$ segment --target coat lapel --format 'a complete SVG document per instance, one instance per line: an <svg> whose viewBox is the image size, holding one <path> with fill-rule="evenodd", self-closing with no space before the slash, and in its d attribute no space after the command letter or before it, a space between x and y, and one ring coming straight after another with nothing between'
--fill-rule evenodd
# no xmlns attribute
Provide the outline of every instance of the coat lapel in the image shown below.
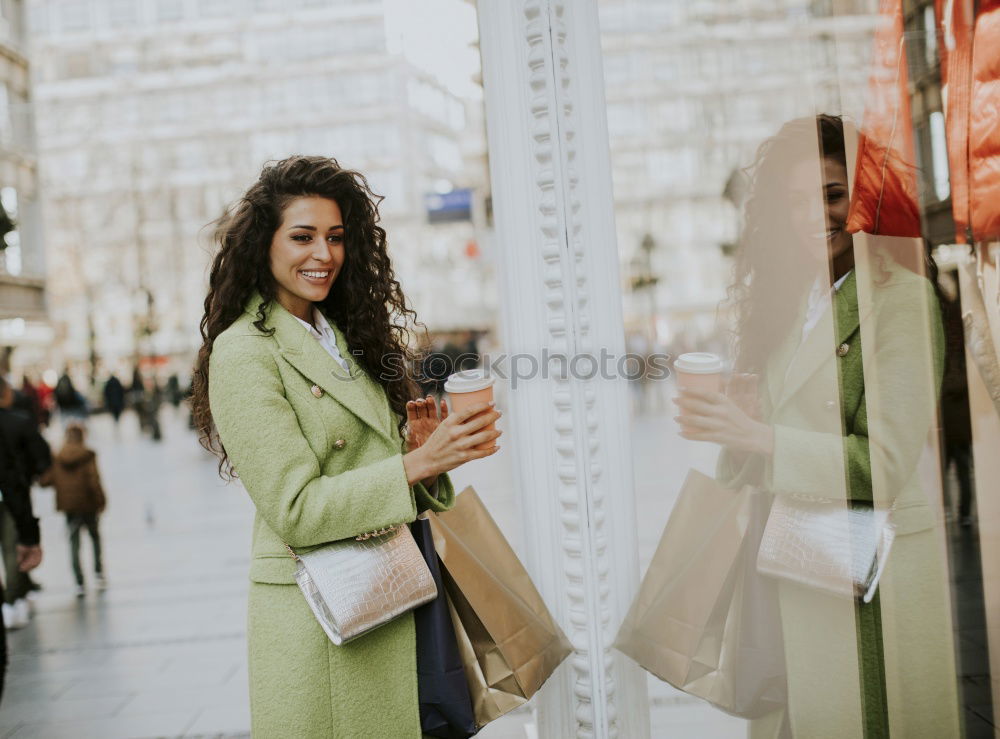
<svg viewBox="0 0 1000 739"><path fill-rule="evenodd" d="M860 316L856 270L853 270L836 294L836 298L834 302L835 316L836 345L838 346L846 341L860 326Z"/></svg>
<svg viewBox="0 0 1000 739"><path fill-rule="evenodd" d="M787 374L772 379L776 384L774 397L778 398L775 410L786 403L826 362L836 362L836 348L856 331L860 322L857 293L856 270L852 270L839 289L834 293L831 310L827 310L791 358L790 365L783 365L778 371L787 367Z"/></svg>
<svg viewBox="0 0 1000 739"><path fill-rule="evenodd" d="M783 399L785 380L790 364L795 358L799 344L800 326L796 323L793 330L789 332L785 339L771 354L768 360L765 375L769 401L768 408L772 412L776 409ZM799 300L796 315L804 315L806 310L808 297L805 293Z"/></svg>
<svg viewBox="0 0 1000 739"><path fill-rule="evenodd" d="M335 399L382 436L394 443L398 442L390 434L380 410L383 400L376 384L367 377L348 350L344 336L338 327L331 323L336 334L338 347L348 364L350 371L345 371L322 347L290 313L276 301L272 301L267 308L268 316L266 324L274 328L274 337L278 344L280 353L296 370ZM261 301L259 294L252 297L247 312L256 317L256 307Z"/></svg>
<svg viewBox="0 0 1000 739"><path fill-rule="evenodd" d="M330 324L335 333L337 346L341 354L347 360L350 370L350 375L367 387L366 397L371 404L376 416L381 419L382 426L391 440L398 440L398 431L388 399L382 387L362 369L351 352L345 336L339 327L327 316ZM347 377L342 368L334 361L335 370L342 377Z"/></svg>

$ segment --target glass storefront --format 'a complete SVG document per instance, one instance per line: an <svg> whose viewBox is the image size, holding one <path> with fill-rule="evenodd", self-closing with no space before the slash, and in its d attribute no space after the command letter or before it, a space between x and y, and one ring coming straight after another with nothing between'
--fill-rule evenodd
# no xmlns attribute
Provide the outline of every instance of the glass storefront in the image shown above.
<svg viewBox="0 0 1000 739"><path fill-rule="evenodd" d="M632 483L608 490L605 469L570 490L527 480L546 455L514 447L512 485L532 491L557 490L564 517L587 511L589 539L519 493L509 500L521 510L504 525L521 537L540 514L554 536L570 541L578 555L546 560L550 548L527 541L524 550L538 578L581 587L579 595L545 591L577 647L576 662L552 678L577 687L573 694L548 686L538 700L541 736L557 725L577 732L644 732L645 720L600 717L630 703L616 682L646 690L650 736L760 737L993 736L993 691L989 646L993 461L998 437L996 352L985 347L1000 325L997 309L991 169L984 162L996 134L976 117L995 100L981 79L996 51L969 55L972 18L956 4L865 0L755 3L599 0L593 34L583 11L557 3L525 4L524 33L533 128L523 152L543 163L493 165L498 238L515 233L503 216L542 202L538 241L543 256L549 244L544 216L567 231L566 250L590 248L586 174L581 107L604 101L619 279L606 294L579 278L585 302L552 275L546 285L578 302L565 333L524 337L521 324L500 332L527 347L587 348L607 296L620 300L622 350L638 370L625 378L629 460ZM479 6L488 127L510 124L491 105L491 87L515 72L490 72L489 66L519 58L494 46L496 11ZM506 170L537 172L538 200L502 191ZM592 81L580 59L601 47L604 97L580 93ZM577 450L570 463L608 464L607 439L594 430L589 454ZM548 417L518 404L516 387L509 398L514 433ZM627 599L603 601L585 588L629 581ZM591 415L572 416L582 437L562 437L557 418L551 441L587 438ZM614 393L609 384L591 383L596 416ZM492 132L490 158L510 157L507 134ZM507 279L500 302L523 300L532 293ZM508 322L557 313L544 313L503 306ZM542 55L553 56L555 91L544 83ZM545 721L571 700L577 721ZM604 673L592 666L595 646L608 655ZM572 399L572 386L556 383L555 397ZM562 128L543 134L553 109ZM643 667L638 683L619 661ZM529 382L521 396L547 397ZM628 551L636 555L638 573L627 572ZM499 259L501 273L523 262ZM554 276L568 262L550 258ZM560 181L569 199L561 211ZM604 515L626 518L610 527Z"/></svg>
<svg viewBox="0 0 1000 739"><path fill-rule="evenodd" d="M639 553L644 580L631 622L631 654L666 681L649 676L652 736L993 736L987 640L989 507L997 479L989 469L996 446L996 410L982 385L997 357L967 361L968 331L988 333L999 324L986 231L972 248L953 220L948 154L961 134L946 106L946 53L958 66L951 9L924 2L673 3L605 0L599 6L627 346L640 354L677 359L672 377L661 381L653 371L630 383ZM977 316L968 306L984 289L988 309ZM693 528L703 533L680 546L668 541ZM700 608L673 601L708 599ZM953 67L952 90L962 81Z"/></svg>

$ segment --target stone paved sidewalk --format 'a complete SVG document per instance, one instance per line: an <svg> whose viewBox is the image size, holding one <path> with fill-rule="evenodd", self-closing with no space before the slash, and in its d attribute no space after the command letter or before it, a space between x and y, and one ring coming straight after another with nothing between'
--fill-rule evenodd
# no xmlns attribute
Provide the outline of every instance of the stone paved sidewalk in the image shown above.
<svg viewBox="0 0 1000 739"><path fill-rule="evenodd" d="M110 504L101 524L109 588L101 594L91 588L83 599L74 596L63 518L54 511L52 490L36 489L34 499L42 524L45 559L34 577L45 587L36 600L36 614L31 626L9 634L12 653L8 685L0 715L0 738L145 739L149 737L249 737L245 643L245 615L252 504L238 484L226 485L216 475L216 461L202 450L186 426L186 413L163 409L164 440L157 444L140 435L133 415L126 414L118 431L105 415L91 419L90 443L96 449ZM645 567L674 501L661 499L662 464L691 463L689 450L676 448L676 438L659 415L639 417L634 424L640 557ZM696 736L721 739L745 736L743 724L650 678L652 736ZM453 475L457 490L473 483L517 551L520 547L510 461L506 451L456 471ZM489 725L478 735L486 739L534 739L530 713L523 708ZM85 536L82 551L86 567L91 561Z"/></svg>

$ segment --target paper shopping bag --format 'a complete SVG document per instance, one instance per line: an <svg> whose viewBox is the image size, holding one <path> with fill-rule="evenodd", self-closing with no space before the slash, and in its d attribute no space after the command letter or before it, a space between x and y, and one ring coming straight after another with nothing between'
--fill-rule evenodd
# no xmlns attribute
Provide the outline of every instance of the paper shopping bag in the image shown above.
<svg viewBox="0 0 1000 739"><path fill-rule="evenodd" d="M572 650L566 636L555 622L525 569L473 489L469 486L458 497L453 510L428 515L435 544L442 566L442 574L472 699L476 721L479 727L527 702Z"/></svg>
<svg viewBox="0 0 1000 739"><path fill-rule="evenodd" d="M784 662L775 584L756 573L756 554L769 510L769 496L748 486L734 491L695 471L690 471L649 568L613 645L653 674L689 694L703 698L728 713L746 718L755 718L782 707L785 700Z"/></svg>

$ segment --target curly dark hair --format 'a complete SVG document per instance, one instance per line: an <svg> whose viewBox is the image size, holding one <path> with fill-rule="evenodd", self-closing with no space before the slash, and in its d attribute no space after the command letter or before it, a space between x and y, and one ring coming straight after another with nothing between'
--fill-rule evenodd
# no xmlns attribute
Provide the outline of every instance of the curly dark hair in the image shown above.
<svg viewBox="0 0 1000 739"><path fill-rule="evenodd" d="M763 142L758 149L753 163L746 171L750 180L750 196L744 205L744 219L726 303L735 310L735 327L732 335L736 369L741 372L762 373L768 357L800 318L791 307L797 304L812 283L815 267L803 260L804 251L795 243L788 227L788 205L782 185L791 166L810 158L832 159L848 167L845 133L853 137L858 133L854 123L837 115L819 114L787 121L777 133ZM893 197L885 203L860 198L856 187L852 201L852 211L847 228L851 230L850 219L857 207L864 227L866 218L875 222L866 225L875 233L879 232L878 209L917 207L906 198L904 180L915 173L917 168L885 149L886 165L883 169L883 189ZM909 253L904 242L899 250L878 242L873 253L876 275L875 284L881 284L889 275L885 267L891 261L929 279L937 291L937 270L927 242L918 253Z"/></svg>
<svg viewBox="0 0 1000 739"><path fill-rule="evenodd" d="M416 360L408 347L409 331L405 322L422 327L405 298L388 256L385 230L379 224L378 206L384 198L374 193L362 173L342 168L335 159L316 156L294 156L265 165L257 182L215 222L215 241L220 245L212 263L200 329L203 342L193 370L191 406L201 445L220 457L219 470L224 477L235 474L213 422L208 396L209 360L215 339L240 316L255 289L262 297L254 326L263 332L273 334L265 325L267 305L276 300L277 284L270 268L269 253L274 234L280 226L284 209L296 198L314 196L335 200L342 212L345 230L345 261L326 299L317 305L343 332L354 357L369 376L383 387L393 410L399 418L398 431L403 439L407 401L415 396L416 386L408 373L383 373L385 357L399 357L408 366Z"/></svg>
<svg viewBox="0 0 1000 739"><path fill-rule="evenodd" d="M788 206L782 184L794 163L818 157L831 157L846 165L843 119L837 116L821 114L792 120L784 124L778 133L761 144L752 165L745 170L750 180L750 195L744 206L744 218L731 284L728 290L728 302L737 310L734 334L736 369L745 372L761 372L765 361L796 319L795 311L790 309L810 286L813 266L808 262L798 260L804 253L792 240L787 217Z"/></svg>

